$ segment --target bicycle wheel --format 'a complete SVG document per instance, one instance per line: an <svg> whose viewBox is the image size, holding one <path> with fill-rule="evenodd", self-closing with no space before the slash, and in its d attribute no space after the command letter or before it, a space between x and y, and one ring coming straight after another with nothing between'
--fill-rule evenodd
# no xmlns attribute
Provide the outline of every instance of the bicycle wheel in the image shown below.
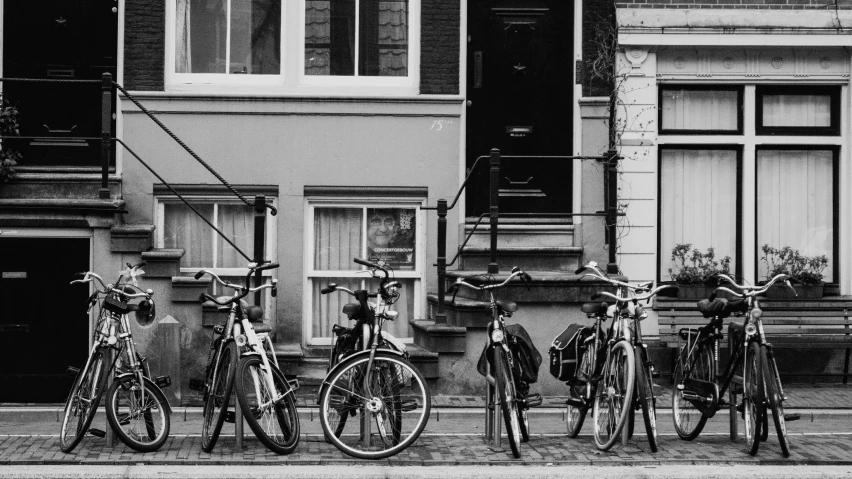
<svg viewBox="0 0 852 479"><path fill-rule="evenodd" d="M638 392L637 400L639 401L642 412L646 434L652 452L657 452L658 448L657 439L655 400L653 392L653 386L651 378L650 364L647 357L647 352L643 346L640 345L635 348L636 355L635 359L636 373L636 385Z"/></svg>
<svg viewBox="0 0 852 479"><path fill-rule="evenodd" d="M400 355L380 350L376 352L371 364L369 355L355 355L341 362L324 380L320 394L320 420L326 439L341 451L353 457L364 459L379 459L389 457L407 448L418 438L427 423L431 406L431 397L425 381L419 371Z"/></svg>
<svg viewBox="0 0 852 479"><path fill-rule="evenodd" d="M225 342L220 342L208 372L203 409L202 438L202 450L209 453L216 444L226 416L232 394L238 357L237 347L232 340Z"/></svg>
<svg viewBox="0 0 852 479"><path fill-rule="evenodd" d="M589 408L586 398L586 389L594 387L591 379L594 373L592 369L594 350L593 352L591 347L586 349L582 356L580 364L576 372L574 382L569 388L571 398L583 402L583 407L568 403L567 408L566 421L567 423L567 433L570 438L575 438L579 433L583 425L585 417ZM586 379L581 382L581 377Z"/></svg>
<svg viewBox="0 0 852 479"><path fill-rule="evenodd" d="M746 444L749 454L756 455L761 439L762 419L764 399L763 393L764 389L762 378L760 352L758 343L753 341L747 347L744 363L743 386L743 409Z"/></svg>
<svg viewBox="0 0 852 479"><path fill-rule="evenodd" d="M241 358L238 364L235 377L237 398L242 409L243 416L256 437L270 450L279 454L287 454L294 451L299 441L300 425L293 391L283 374L273 365L269 366L273 377L274 391L269 385L267 371L261 358L255 354Z"/></svg>
<svg viewBox="0 0 852 479"><path fill-rule="evenodd" d="M168 437L170 426L169 408L166 398L160 389L149 378L143 378L143 383L139 383L138 377L134 375L114 380L107 394L106 411L109 424L120 440L129 447L140 452L150 452L155 451L163 445Z"/></svg>
<svg viewBox="0 0 852 479"><path fill-rule="evenodd" d="M516 407L517 411L519 430L520 434L521 442L529 442L529 428L528 413L528 409L523 407Z"/></svg>
<svg viewBox="0 0 852 479"><path fill-rule="evenodd" d="M602 450L609 450L618 439L627 419L629 412L634 391L635 367L635 362L632 348L625 341L618 341L610 351L596 392L593 413L595 421L594 426L594 436L597 447Z"/></svg>
<svg viewBox="0 0 852 479"><path fill-rule="evenodd" d="M783 399L781 396L780 381L776 373L776 369L773 358L765 346L761 346L760 349L763 380L768 401L769 407L771 411L782 452L784 457L789 457L790 453L784 414Z"/></svg>
<svg viewBox="0 0 852 479"><path fill-rule="evenodd" d="M499 345L494 347L494 359L496 386L499 397L506 427L506 431L512 453L515 458L520 458L520 427L518 419L518 410L513 378L506 353Z"/></svg>
<svg viewBox="0 0 852 479"><path fill-rule="evenodd" d="M93 353L84 369L78 373L65 404L63 418L60 433L60 449L66 453L71 452L79 443L88 430L94 417L105 388L109 368L105 353L102 349L98 348Z"/></svg>
<svg viewBox="0 0 852 479"><path fill-rule="evenodd" d="M696 438L702 432L708 418L695 405L695 400L685 399L683 396L686 389L685 385L694 380L709 382L715 382L713 375L715 359L710 349L706 343L700 343L690 354L686 351L680 352L681 356L676 365L673 375L672 398L672 415L675 430L680 438L690 441Z"/></svg>

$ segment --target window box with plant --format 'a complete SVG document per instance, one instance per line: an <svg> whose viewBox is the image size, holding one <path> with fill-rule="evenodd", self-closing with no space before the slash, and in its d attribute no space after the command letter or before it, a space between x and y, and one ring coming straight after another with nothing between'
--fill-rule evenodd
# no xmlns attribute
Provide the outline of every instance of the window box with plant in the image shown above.
<svg viewBox="0 0 852 479"><path fill-rule="evenodd" d="M771 299L819 299L823 297L824 291L823 273L829 262L827 255L809 256L802 255L798 250L788 246L780 248L775 248L766 244L761 247L763 254L760 260L765 263L768 272L763 281L767 281L776 275L784 273L791 276L796 294L785 284L777 284L767 291L767 297Z"/></svg>
<svg viewBox="0 0 852 479"><path fill-rule="evenodd" d="M706 252L702 252L697 248L693 248L691 243L678 243L673 247L671 259L675 265L675 269L669 268L671 279L679 286L678 299L707 299L716 287L710 285L711 277L717 274L723 274L730 275L732 258L728 255L717 261L714 247L707 248Z"/></svg>

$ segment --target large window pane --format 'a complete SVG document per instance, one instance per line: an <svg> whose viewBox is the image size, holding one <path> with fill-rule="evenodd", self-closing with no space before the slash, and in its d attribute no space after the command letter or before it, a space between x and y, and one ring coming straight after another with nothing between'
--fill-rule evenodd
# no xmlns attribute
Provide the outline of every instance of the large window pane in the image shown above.
<svg viewBox="0 0 852 479"><path fill-rule="evenodd" d="M662 280L669 280L669 270L676 268L671 259L672 248L679 243L688 243L703 251L710 247L714 248L718 259L729 255L736 262L737 182L737 154L735 150L663 149L661 155L660 190L660 275Z"/></svg>
<svg viewBox="0 0 852 479"><path fill-rule="evenodd" d="M829 150L758 150L757 155L757 171L758 209L757 214L758 256L764 243L776 248L789 246L808 256L825 255L830 259L829 266L824 273L824 281L829 282L833 281L834 214L833 167L833 152ZM768 270L762 260L759 264L758 276L764 278Z"/></svg>
<svg viewBox="0 0 852 479"><path fill-rule="evenodd" d="M764 95L763 100L763 127L831 127L831 95Z"/></svg>
<svg viewBox="0 0 852 479"><path fill-rule="evenodd" d="M229 69L230 73L262 74L280 74L280 2L276 0L231 0L232 9L231 26L231 57Z"/></svg>
<svg viewBox="0 0 852 479"><path fill-rule="evenodd" d="M362 288L363 280L358 278L344 278L315 278L311 281L312 285L311 291L313 308L312 315L312 336L317 337L332 337L332 325L337 324L346 327L350 327L348 317L341 311L345 304L358 302L346 292L338 291L324 295L320 291L330 283L335 283L339 286L347 288L354 291Z"/></svg>
<svg viewBox="0 0 852 479"><path fill-rule="evenodd" d="M723 131L739 131L738 119L739 90L707 90L663 88L661 93L662 125L662 130Z"/></svg>
<svg viewBox="0 0 852 479"><path fill-rule="evenodd" d="M245 253L254 258L254 216L252 207L244 205L235 205L219 204L218 209L217 227ZM223 268L247 268L248 261L235 249L223 239L218 238L216 267Z"/></svg>
<svg viewBox="0 0 852 479"><path fill-rule="evenodd" d="M173 204L165 203L164 208L164 217L163 221L164 227L163 236L165 248L177 248L184 249L185 253L181 260L181 266L191 268L206 268L212 266L213 252L213 229L184 204ZM198 204L193 206L209 221L213 224L213 216L214 206L210 204Z"/></svg>
<svg viewBox="0 0 852 479"><path fill-rule="evenodd" d="M353 262L353 258L362 256L362 233L363 223L362 219L363 209L359 208L315 208L314 213L314 270L344 271L357 270L362 267Z"/></svg>

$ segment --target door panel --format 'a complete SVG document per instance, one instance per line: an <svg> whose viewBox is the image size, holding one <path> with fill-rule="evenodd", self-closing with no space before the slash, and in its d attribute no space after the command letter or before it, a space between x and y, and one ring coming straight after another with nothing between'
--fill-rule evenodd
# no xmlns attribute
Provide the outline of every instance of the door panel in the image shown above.
<svg viewBox="0 0 852 479"><path fill-rule="evenodd" d="M504 159L501 164L500 195L500 213L504 214L552 216L571 212L571 183L572 161L536 158L549 155L570 155L572 150L572 105L573 7L571 2L549 1L488 0L470 2L468 28L469 33L467 98L470 102L467 111L467 166L471 166L477 157L489 154L491 148L499 148L502 155L518 155L520 159ZM468 216L475 216L488 211L488 167L478 166L474 183L468 190Z"/></svg>
<svg viewBox="0 0 852 479"><path fill-rule="evenodd" d="M89 239L23 238L0 238L0 249L3 253L0 265L0 385L0 402L60 403L65 400L73 379L65 375L66 366L82 367L86 359L88 341L89 321L85 306L89 285L69 285L75 273L89 269Z"/></svg>

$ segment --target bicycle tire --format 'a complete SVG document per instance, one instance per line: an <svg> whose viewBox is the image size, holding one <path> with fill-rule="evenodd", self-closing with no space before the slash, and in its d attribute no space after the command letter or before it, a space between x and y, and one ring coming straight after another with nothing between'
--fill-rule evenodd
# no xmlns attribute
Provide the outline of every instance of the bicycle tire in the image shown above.
<svg viewBox="0 0 852 479"><path fill-rule="evenodd" d="M783 399L781 396L779 383L781 379L777 377L773 358L771 358L766 346L761 346L760 349L763 379L768 403L771 410L782 453L784 457L789 457L790 453L783 407Z"/></svg>
<svg viewBox="0 0 852 479"><path fill-rule="evenodd" d="M499 344L494 347L494 359L496 386L499 397L503 414L508 440L512 453L515 458L520 458L520 427L518 419L517 402L515 394L514 382L506 353Z"/></svg>
<svg viewBox="0 0 852 479"><path fill-rule="evenodd" d="M594 435L596 444L599 449L604 451L610 449L618 439L627 419L631 404L634 389L635 370L633 349L625 342L620 340L610 349L604 369L596 392L593 413L595 421Z"/></svg>
<svg viewBox="0 0 852 479"><path fill-rule="evenodd" d="M142 384L135 375L122 380L117 378L113 381L107 394L106 409L108 422L118 438L127 446L139 452L152 452L158 450L165 442L169 436L170 424L169 406L164 394L149 378L143 377ZM139 402L144 398L144 404ZM156 421L153 414L157 414Z"/></svg>
<svg viewBox="0 0 852 479"><path fill-rule="evenodd" d="M250 428L261 443L276 454L288 454L297 448L300 434L300 424L293 391L283 374L271 362L269 366L276 391L272 393L269 389L262 359L257 355L249 355L241 359L238 364L235 377L236 395L242 410L242 414Z"/></svg>
<svg viewBox="0 0 852 479"><path fill-rule="evenodd" d="M640 406L642 410L643 421L651 452L657 452L658 448L657 437L655 400L653 392L653 386L651 378L650 365L647 356L647 352L642 345L638 345L635 349L636 354L635 358L636 372L636 384Z"/></svg>
<svg viewBox="0 0 852 479"><path fill-rule="evenodd" d="M761 437L763 397L764 386L762 380L759 344L753 340L746 348L744 362L743 385L743 415L746 440L746 448L750 455L755 455L759 448Z"/></svg>
<svg viewBox="0 0 852 479"><path fill-rule="evenodd" d="M594 374L592 370L593 356L596 352L592 350L594 348L586 348L576 372L574 381L569 388L571 398L582 401L584 405L579 407L572 404L567 405L566 417L567 433L570 438L575 438L579 433L582 428L589 406L586 401L585 388L593 388L594 384L590 381ZM580 377L587 378L580 383Z"/></svg>
<svg viewBox="0 0 852 479"><path fill-rule="evenodd" d="M234 387L236 368L239 359L236 345L231 339L219 343L213 364L210 365L206 386L203 410L202 437L201 447L204 452L211 452L217 441L224 423Z"/></svg>
<svg viewBox="0 0 852 479"><path fill-rule="evenodd" d="M411 445L419 436L427 424L431 405L431 397L425 380L418 370L402 356L393 352L380 350L375 352L370 373L370 385L366 383L370 355L358 354L345 359L330 372L323 382L320 393L320 421L326 440L347 455L362 459L381 459L397 454ZM392 430L390 436L384 426L389 423ZM378 435L373 431L375 425Z"/></svg>
<svg viewBox="0 0 852 479"><path fill-rule="evenodd" d="M71 452L80 442L88 430L94 417L105 389L109 369L103 348L96 348L83 370L78 373L65 404L62 424L60 430L60 449L65 453ZM81 402L81 393L86 390L85 397ZM86 403L88 407L80 407L80 403ZM70 424L76 418L76 425ZM67 436L68 432L72 436Z"/></svg>
<svg viewBox="0 0 852 479"><path fill-rule="evenodd" d="M530 438L529 434L529 430L528 409L523 407L516 407L517 411L519 428L521 442L528 442Z"/></svg>
<svg viewBox="0 0 852 479"><path fill-rule="evenodd" d="M715 358L706 343L700 343L691 355L682 350L681 356L686 356L677 361L673 375L672 396L672 414L675 431L682 440L692 441L702 432L708 417L695 407L692 401L683 398L683 391L679 389L687 380L692 379L715 382L713 375ZM682 364L688 365L686 373L682 368Z"/></svg>

